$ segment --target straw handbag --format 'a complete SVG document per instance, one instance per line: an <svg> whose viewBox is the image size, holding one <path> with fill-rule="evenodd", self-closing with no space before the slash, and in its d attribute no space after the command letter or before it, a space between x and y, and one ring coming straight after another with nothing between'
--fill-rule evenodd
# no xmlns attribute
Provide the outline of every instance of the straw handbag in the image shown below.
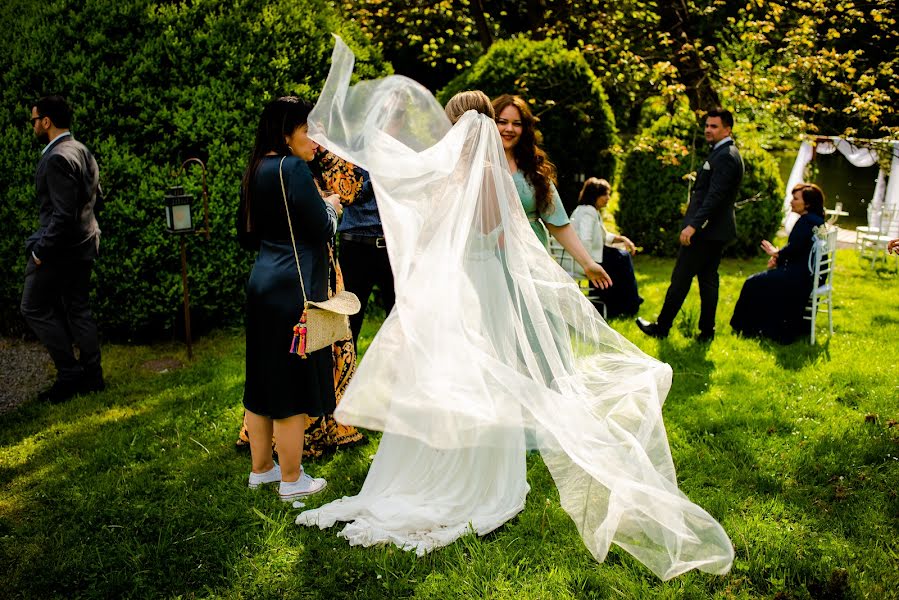
<svg viewBox="0 0 899 600"><path fill-rule="evenodd" d="M279 175L295 260L298 272L303 301L303 307L299 321L293 328L293 337L289 351L305 359L310 353L328 346L339 340L347 339L351 337L348 315L359 313L361 306L358 296L342 289L325 301L309 301L306 296L286 195L282 170L284 158L282 158L279 168Z"/></svg>

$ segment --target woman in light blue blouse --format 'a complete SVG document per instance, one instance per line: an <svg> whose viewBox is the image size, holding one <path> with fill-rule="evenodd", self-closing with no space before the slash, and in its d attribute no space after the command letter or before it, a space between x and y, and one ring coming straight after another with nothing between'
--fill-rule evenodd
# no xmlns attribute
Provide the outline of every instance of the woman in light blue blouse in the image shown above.
<svg viewBox="0 0 899 600"><path fill-rule="evenodd" d="M581 242L569 220L555 185L556 169L545 153L537 144L536 120L525 101L521 97L506 94L492 100L497 126L518 193L533 230L544 245L548 245L547 230L580 265L588 279L602 290L612 285L612 280L603 268L590 255Z"/></svg>

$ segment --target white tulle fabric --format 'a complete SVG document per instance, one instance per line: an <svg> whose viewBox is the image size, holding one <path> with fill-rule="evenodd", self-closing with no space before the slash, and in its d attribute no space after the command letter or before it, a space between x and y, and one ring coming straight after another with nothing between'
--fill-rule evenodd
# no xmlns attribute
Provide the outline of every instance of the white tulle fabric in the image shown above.
<svg viewBox="0 0 899 600"><path fill-rule="evenodd" d="M726 573L734 559L732 545L718 522L679 491L660 409L672 381L670 367L648 356L610 328L534 236L518 198L493 120L470 110L452 127L430 92L400 75L349 86L354 56L338 38L329 78L309 119L310 136L336 154L370 171L395 277L397 301L365 355L335 414L339 421L385 432L361 492L300 514L296 523L328 527L339 521L351 521L340 534L354 544L392 543L422 553L450 543L466 532L487 533L522 511L528 488L525 478L525 446L537 446L558 488L562 505L575 523L589 551L602 562L613 542L628 551L664 580L694 568L714 573Z"/></svg>

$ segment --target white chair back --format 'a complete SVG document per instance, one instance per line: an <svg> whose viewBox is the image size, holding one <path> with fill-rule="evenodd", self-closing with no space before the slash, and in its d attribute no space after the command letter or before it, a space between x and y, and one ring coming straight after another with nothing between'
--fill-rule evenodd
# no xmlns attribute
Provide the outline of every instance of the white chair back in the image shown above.
<svg viewBox="0 0 899 600"><path fill-rule="evenodd" d="M826 310L828 316L829 330L831 337L833 333L833 308L832 303L833 281L833 271L835 263L838 237L838 228L821 226L816 230L814 241L809 257L809 271L813 274L812 286L806 318L811 320L810 343L814 345L816 336L816 318L819 310Z"/></svg>
<svg viewBox="0 0 899 600"><path fill-rule="evenodd" d="M605 303L593 293L589 282L582 273L578 271L576 262L573 258L556 239L550 236L549 241L549 250L551 255L554 259L576 282L584 295L596 305L604 318L606 317L607 311Z"/></svg>

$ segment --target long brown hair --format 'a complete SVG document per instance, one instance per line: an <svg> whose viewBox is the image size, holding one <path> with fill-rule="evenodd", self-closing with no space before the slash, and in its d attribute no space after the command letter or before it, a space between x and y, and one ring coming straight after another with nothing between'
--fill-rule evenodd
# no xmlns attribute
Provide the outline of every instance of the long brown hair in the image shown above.
<svg viewBox="0 0 899 600"><path fill-rule="evenodd" d="M513 149L513 155L518 167L524 174L534 188L538 215L542 215L553 210L552 201L551 185L556 183L556 168L547 155L538 145L542 141L542 137L536 127L538 120L530 110L526 101L518 95L503 94L493 100L492 104L497 118L507 106L513 106L520 112L522 124L522 132L518 142Z"/></svg>

